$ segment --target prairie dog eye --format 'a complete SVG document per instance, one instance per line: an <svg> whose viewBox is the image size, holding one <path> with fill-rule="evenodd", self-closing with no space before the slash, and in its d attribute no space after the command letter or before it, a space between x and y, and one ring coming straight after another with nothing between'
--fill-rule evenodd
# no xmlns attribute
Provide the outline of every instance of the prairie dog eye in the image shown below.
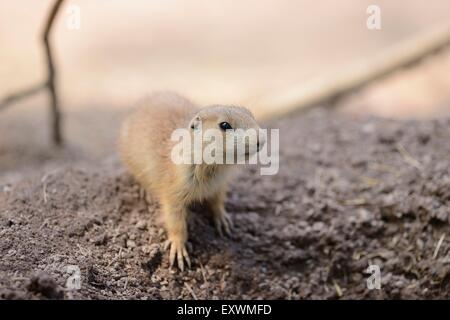
<svg viewBox="0 0 450 320"><path fill-rule="evenodd" d="M221 122L219 125L219 126L223 131L230 130L232 129L231 125L227 122Z"/></svg>

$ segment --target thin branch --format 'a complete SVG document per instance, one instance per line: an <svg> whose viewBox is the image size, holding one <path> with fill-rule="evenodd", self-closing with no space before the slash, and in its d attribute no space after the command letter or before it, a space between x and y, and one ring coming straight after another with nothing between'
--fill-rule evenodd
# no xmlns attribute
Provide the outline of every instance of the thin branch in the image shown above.
<svg viewBox="0 0 450 320"><path fill-rule="evenodd" d="M42 39L45 51L47 66L47 79L44 83L36 85L9 95L4 98L0 102L0 111L4 110L10 105L17 101L34 95L46 88L49 90L51 107L51 113L52 135L53 140L56 145L62 145L61 122L61 114L59 108L59 102L55 84L56 76L55 68L50 40L50 33L57 14L64 0L55 1L47 19L42 37Z"/></svg>
<svg viewBox="0 0 450 320"><path fill-rule="evenodd" d="M438 242L434 251L433 255L433 259L436 259L438 255L439 251L440 248L442 244L445 237L445 233L443 233Z"/></svg>
<svg viewBox="0 0 450 320"><path fill-rule="evenodd" d="M423 171L423 168L420 162L413 157L405 148L401 143L397 143L396 146L397 149L402 156L405 161L406 162L410 165L414 167L420 171Z"/></svg>
<svg viewBox="0 0 450 320"><path fill-rule="evenodd" d="M317 105L331 103L330 105L339 98L377 80L403 68L410 67L415 64L420 62L424 58L448 47L450 43L450 23L444 23L428 30L385 50L378 55L369 60L365 60L328 77L320 78L316 81L300 84L280 94L276 94L272 96L263 97L261 105L258 106L257 116L260 118L277 118L299 110L304 110Z"/></svg>
<svg viewBox="0 0 450 320"><path fill-rule="evenodd" d="M12 94L8 95L1 100L0 105L0 111L4 110L5 109L12 104L17 101L34 95L36 94L47 87L46 84L39 84L31 87Z"/></svg>
<svg viewBox="0 0 450 320"><path fill-rule="evenodd" d="M52 29L53 23L60 8L64 0L57 0L53 5L47 20L43 35L43 40L47 61L47 85L50 95L51 104L52 120L51 118L52 127L53 133L52 131L53 140L56 145L60 145L62 143L61 124L61 114L59 108L59 104L58 97L56 89L55 81L56 77L55 68L51 46L49 37Z"/></svg>

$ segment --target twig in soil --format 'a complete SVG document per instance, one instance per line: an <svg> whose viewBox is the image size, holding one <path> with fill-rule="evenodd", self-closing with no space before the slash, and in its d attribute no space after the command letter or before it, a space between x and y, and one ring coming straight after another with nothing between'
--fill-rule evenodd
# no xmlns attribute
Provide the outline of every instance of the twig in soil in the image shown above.
<svg viewBox="0 0 450 320"><path fill-rule="evenodd" d="M287 296L287 300L292 300L292 292L293 292L292 288L290 289L289 290Z"/></svg>
<svg viewBox="0 0 450 320"><path fill-rule="evenodd" d="M439 250L442 244L445 237L445 232L440 238L437 244L433 255L433 259L436 259L438 255Z"/></svg>
<svg viewBox="0 0 450 320"><path fill-rule="evenodd" d="M226 274L224 273L221 278L220 283L220 288L222 292L225 290L226 284L225 278Z"/></svg>
<svg viewBox="0 0 450 320"><path fill-rule="evenodd" d="M119 250L118 254L108 263L107 267L109 267L119 259L122 251L122 247L120 247Z"/></svg>
<svg viewBox="0 0 450 320"><path fill-rule="evenodd" d="M77 244L77 246L80 252L83 256L87 256L88 257L92 256L92 253L90 249L86 249L84 248L79 244Z"/></svg>
<svg viewBox="0 0 450 320"><path fill-rule="evenodd" d="M342 289L340 287L337 283L337 282L333 280L333 284L337 294L340 297L342 297L343 293L342 294Z"/></svg>
<svg viewBox="0 0 450 320"><path fill-rule="evenodd" d="M14 277L10 280L15 281L25 281L30 279L26 277L25 277Z"/></svg>
<svg viewBox="0 0 450 320"><path fill-rule="evenodd" d="M43 194L44 202L46 205L47 201L47 189L46 191L47 187L47 185L48 184L44 183L43 188Z"/></svg>
<svg viewBox="0 0 450 320"><path fill-rule="evenodd" d="M29 279L29 278L21 276L18 276L18 271L16 270L13 274L11 278L12 281L25 281Z"/></svg>
<svg viewBox="0 0 450 320"><path fill-rule="evenodd" d="M394 167L389 165L373 162L375 163L369 163L369 169L383 172L387 172L393 174L398 177L399 176L402 174Z"/></svg>
<svg viewBox="0 0 450 320"><path fill-rule="evenodd" d="M190 293L194 299L194 300L198 300L198 299L195 293L191 287L185 282L184 284L187 289Z"/></svg>
<svg viewBox="0 0 450 320"><path fill-rule="evenodd" d="M390 247L391 246L393 248L396 246L399 241L400 240L398 236L394 236L391 241Z"/></svg>
<svg viewBox="0 0 450 320"><path fill-rule="evenodd" d="M41 181L43 184L43 191L44 203L46 204L48 199L47 198L47 185L46 181L48 178L48 177L52 175L52 173L48 173L46 174L42 177Z"/></svg>
<svg viewBox="0 0 450 320"><path fill-rule="evenodd" d="M275 208L275 213L273 213L277 216L279 216L282 210L282 206L279 204L277 204Z"/></svg>
<svg viewBox="0 0 450 320"><path fill-rule="evenodd" d="M372 162L374 163L369 163L369 169L380 171L393 173L397 172L394 167L380 163Z"/></svg>
<svg viewBox="0 0 450 320"><path fill-rule="evenodd" d="M47 173L42 177L41 182L43 185L42 190L43 188L44 198L44 203L47 203L48 198L47 195L47 179L54 174L60 170L58 169L52 171Z"/></svg>
<svg viewBox="0 0 450 320"><path fill-rule="evenodd" d="M353 199L345 200L344 203L345 205L349 206L353 205L356 206L360 205L364 205L368 202L363 198L355 198L357 199Z"/></svg>
<svg viewBox="0 0 450 320"><path fill-rule="evenodd" d="M378 185L380 182L380 180L366 176L361 176L361 179L366 186L371 187Z"/></svg>
<svg viewBox="0 0 450 320"><path fill-rule="evenodd" d="M50 219L46 218L41 225L38 230L39 231L43 229L41 228L43 228L48 224L49 220Z"/></svg>
<svg viewBox="0 0 450 320"><path fill-rule="evenodd" d="M205 272L203 265L201 262L199 262L202 275L205 285L206 284L208 283Z"/></svg>
<svg viewBox="0 0 450 320"><path fill-rule="evenodd" d="M402 144L398 143L397 142L396 147L397 149L402 156L405 161L406 162L420 171L424 170L423 169L421 163L414 158L404 147Z"/></svg>
<svg viewBox="0 0 450 320"><path fill-rule="evenodd" d="M412 289L416 288L419 284L418 282L413 282L411 285L407 286L407 289Z"/></svg>

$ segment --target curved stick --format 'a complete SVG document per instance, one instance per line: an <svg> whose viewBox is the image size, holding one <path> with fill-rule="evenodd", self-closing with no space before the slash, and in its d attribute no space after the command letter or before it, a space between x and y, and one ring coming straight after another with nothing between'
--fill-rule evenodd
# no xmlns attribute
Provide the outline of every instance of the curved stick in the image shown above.
<svg viewBox="0 0 450 320"><path fill-rule="evenodd" d="M54 4L49 15L44 31L43 35L43 39L47 60L47 82L46 84L50 94L52 117L51 121L52 125L53 135L53 140L56 145L60 145L62 143L61 124L61 114L59 108L58 97L55 85L55 77L56 79L55 69L51 47L49 37L52 27L53 23L62 3L65 1L63 0L57 0Z"/></svg>
<svg viewBox="0 0 450 320"><path fill-rule="evenodd" d="M61 123L61 114L59 108L58 96L55 85L55 80L56 76L55 69L51 47L49 36L56 16L64 0L56 0L47 19L44 31L42 36L47 62L47 79L43 84L39 84L7 96L0 101L0 111L5 109L14 102L29 97L38 93L43 89L47 88L49 90L51 103L51 112L52 116L51 120L52 126L52 137L55 144L60 145L62 144Z"/></svg>
<svg viewBox="0 0 450 320"><path fill-rule="evenodd" d="M264 98L254 113L261 119L268 119L281 117L300 110L304 110L322 104L333 106L334 102L345 95L403 68L410 67L419 62L424 58L446 48L450 45L450 23L443 23L427 30L385 50L371 59L366 59L344 69L340 72L295 86L289 90Z"/></svg>

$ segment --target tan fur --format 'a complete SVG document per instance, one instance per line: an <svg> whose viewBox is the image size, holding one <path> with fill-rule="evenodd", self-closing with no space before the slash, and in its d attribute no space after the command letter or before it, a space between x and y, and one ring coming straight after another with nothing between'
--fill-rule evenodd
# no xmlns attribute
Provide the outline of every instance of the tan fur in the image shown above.
<svg viewBox="0 0 450 320"><path fill-rule="evenodd" d="M231 226L231 221L223 206L232 165L208 164L174 164L171 159L171 150L175 143L169 139L173 131L178 128L189 128L191 122L195 119L201 118L203 129L212 128L217 128L219 123L225 121L229 122L233 128L239 128L246 129L251 128L260 129L249 110L240 107L214 106L200 109L188 100L174 93L166 92L160 92L152 95L139 103L135 112L130 115L124 122L120 131L119 144L119 152L125 166L144 188L159 200L162 209L163 219L168 236L168 245L170 245L170 265L176 258L181 271L184 267L184 259L190 266L190 261L185 246L187 239L187 226L186 221L189 205L195 202L206 203L211 210L216 228L221 235L223 230L229 235Z"/></svg>

